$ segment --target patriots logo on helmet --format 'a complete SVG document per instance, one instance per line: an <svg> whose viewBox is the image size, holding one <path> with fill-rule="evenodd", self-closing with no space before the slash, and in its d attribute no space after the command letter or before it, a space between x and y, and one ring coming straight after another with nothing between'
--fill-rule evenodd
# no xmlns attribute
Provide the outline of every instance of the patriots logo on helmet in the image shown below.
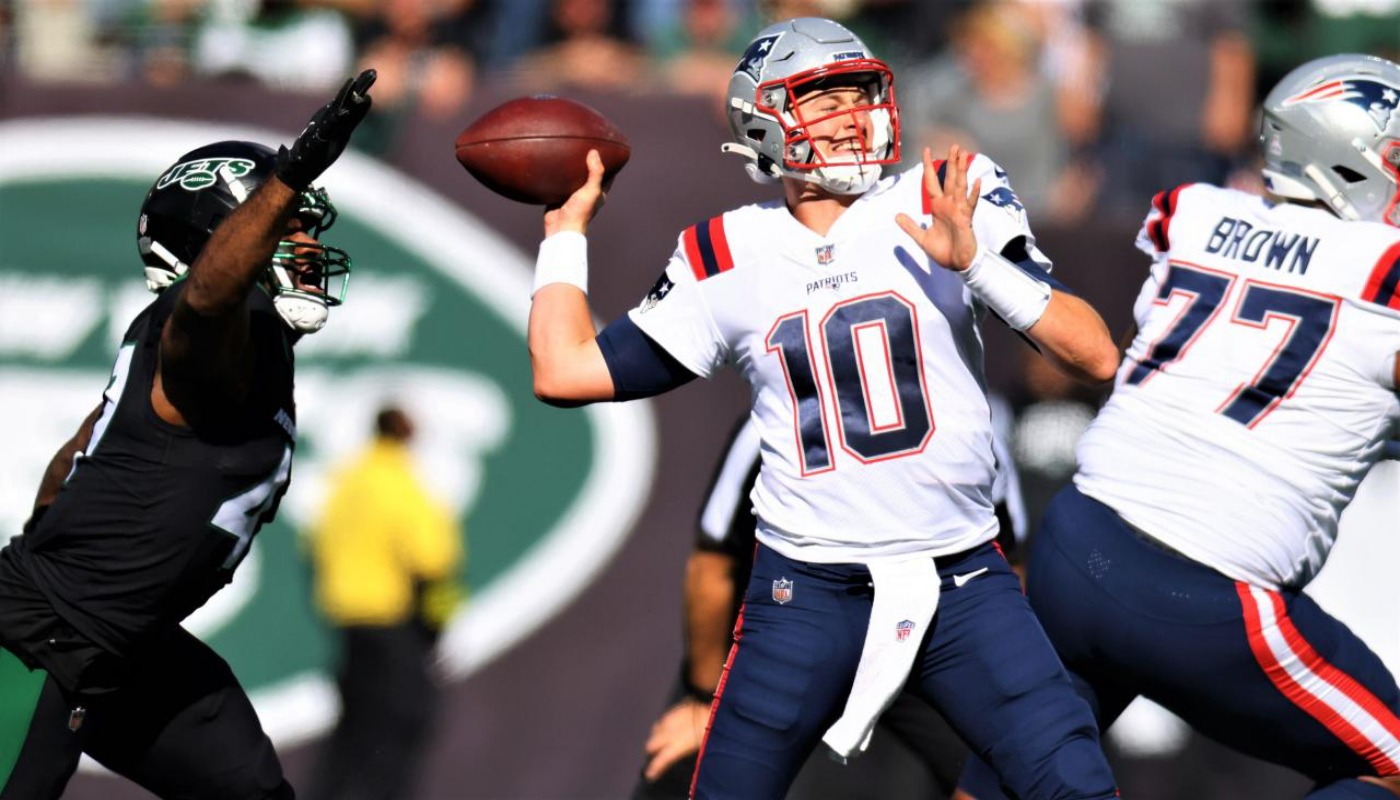
<svg viewBox="0 0 1400 800"><path fill-rule="evenodd" d="M1372 79L1339 79L1325 82L1307 89L1284 100L1282 105L1287 106L1309 103L1329 102L1336 100L1352 103L1366 111L1379 130L1385 130L1400 103L1400 88Z"/></svg>
<svg viewBox="0 0 1400 800"><path fill-rule="evenodd" d="M751 43L741 58L735 71L744 73L751 77L757 84L760 80L760 74L764 65L771 54L773 46L779 38L781 34L757 38Z"/></svg>
<svg viewBox="0 0 1400 800"><path fill-rule="evenodd" d="M983 195L983 199L996 206L1016 211L1023 211L1024 207L1014 191L1007 187L1001 186L993 189Z"/></svg>

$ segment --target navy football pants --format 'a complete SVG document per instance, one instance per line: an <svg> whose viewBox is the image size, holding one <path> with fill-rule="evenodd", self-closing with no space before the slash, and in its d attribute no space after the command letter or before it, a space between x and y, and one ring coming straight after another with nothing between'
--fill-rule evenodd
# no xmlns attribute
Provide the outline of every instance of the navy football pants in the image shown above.
<svg viewBox="0 0 1400 800"><path fill-rule="evenodd" d="M1075 692L1021 592L1020 583L999 552L989 544L938 563L942 594L933 623L912 670L909 686L935 706L976 752L995 764L1021 797L1034 798L1114 798L1114 781L1103 755L1089 707ZM868 569L858 564L811 564L788 559L760 545L729 659L697 769L695 798L782 798L800 766L844 708L864 641L873 596ZM791 597L784 604L775 600L774 582L792 580ZM987 571L957 587L953 577Z"/></svg>
<svg viewBox="0 0 1400 800"><path fill-rule="evenodd" d="M1028 588L1031 604L1084 696L1094 705L1101 728L1107 728L1133 698L1143 694L1181 716L1202 733L1244 753L1298 770L1324 785L1354 776L1400 774L1400 690L1380 659L1343 624L1323 611L1308 595L1298 591L1267 591L1239 582L1149 542L1128 527L1111 509L1070 487L1058 493L1031 545ZM979 800L1002 797L985 766L970 763L961 785Z"/></svg>

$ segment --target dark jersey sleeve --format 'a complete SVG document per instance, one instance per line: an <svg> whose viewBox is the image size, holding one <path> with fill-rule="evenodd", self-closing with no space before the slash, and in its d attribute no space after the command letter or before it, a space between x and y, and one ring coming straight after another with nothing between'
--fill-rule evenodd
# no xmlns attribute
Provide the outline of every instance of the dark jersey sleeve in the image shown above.
<svg viewBox="0 0 1400 800"><path fill-rule="evenodd" d="M696 549L730 555L742 564L752 560L756 522L750 499L750 494L759 472L759 437L750 420L746 416L731 433L724 455L717 466L698 519Z"/></svg>
<svg viewBox="0 0 1400 800"><path fill-rule="evenodd" d="M646 335L625 313L605 328L596 338L613 381L616 402L655 396L685 384L698 377Z"/></svg>
<svg viewBox="0 0 1400 800"><path fill-rule="evenodd" d="M1010 261L1032 277L1047 284L1056 290L1074 294L1071 290L1031 257L1026 248L1026 237L1020 236L1009 241L1003 248L1000 255Z"/></svg>

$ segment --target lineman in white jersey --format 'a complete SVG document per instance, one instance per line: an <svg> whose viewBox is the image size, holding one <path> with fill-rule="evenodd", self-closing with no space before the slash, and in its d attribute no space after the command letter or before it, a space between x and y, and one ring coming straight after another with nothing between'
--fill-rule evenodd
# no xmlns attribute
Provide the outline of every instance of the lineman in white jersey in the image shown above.
<svg viewBox="0 0 1400 800"><path fill-rule="evenodd" d="M1349 630L1300 591L1322 566L1335 538L1339 516L1400 422L1400 111L1400 65L1367 56L1336 56L1307 63L1284 78L1265 100L1262 138L1270 199L1206 185L1188 185L1156 196L1137 243L1153 262L1135 310L1139 330L1121 365L1114 394L1079 443L1075 484L1055 498L1031 547L1030 599L1067 666L1080 677L1105 727L1140 693L1174 710L1206 734L1245 752L1300 770L1318 782L1309 798L1391 798L1400 793L1400 691L1380 660ZM962 783L979 800L1000 796L974 765Z"/></svg>
<svg viewBox="0 0 1400 800"><path fill-rule="evenodd" d="M804 17L768 27L753 40L731 78L728 103L733 141L724 148L743 157L756 180L782 184L783 199L727 213L686 230L665 272L641 306L596 334L585 294L585 228L601 201L602 162L589 154L590 181L561 208L547 212L528 333L537 396L558 404L628 399L659 393L730 364L750 383L763 463L754 498L760 521L754 571L695 776L694 797L781 798L805 757L823 741L841 758L860 753L878 716L906 681L930 700L1021 797L1106 799L1116 793L1088 706L1076 696L993 541L997 532L990 493L995 467L978 322L988 307L1072 375L1098 381L1110 378L1118 357L1102 321L1085 302L1055 288L1005 175L989 160L951 149L948 161L879 181L880 165L898 161L898 117L891 73L851 32L827 20Z"/></svg>

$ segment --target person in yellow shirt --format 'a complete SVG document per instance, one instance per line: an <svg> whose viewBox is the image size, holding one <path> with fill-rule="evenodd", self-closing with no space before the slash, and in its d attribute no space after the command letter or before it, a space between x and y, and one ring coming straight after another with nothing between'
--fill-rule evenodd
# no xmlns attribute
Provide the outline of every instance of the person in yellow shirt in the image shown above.
<svg viewBox="0 0 1400 800"><path fill-rule="evenodd" d="M430 495L415 473L409 442L414 434L413 420L400 408L387 405L376 416L374 441L333 475L323 509L309 534L316 607L339 634L341 653L338 680L343 712L318 761L307 797L313 800L410 798L419 758L427 742L438 692L429 666L436 639L462 598L460 573L464 558L461 530L446 508Z"/></svg>

